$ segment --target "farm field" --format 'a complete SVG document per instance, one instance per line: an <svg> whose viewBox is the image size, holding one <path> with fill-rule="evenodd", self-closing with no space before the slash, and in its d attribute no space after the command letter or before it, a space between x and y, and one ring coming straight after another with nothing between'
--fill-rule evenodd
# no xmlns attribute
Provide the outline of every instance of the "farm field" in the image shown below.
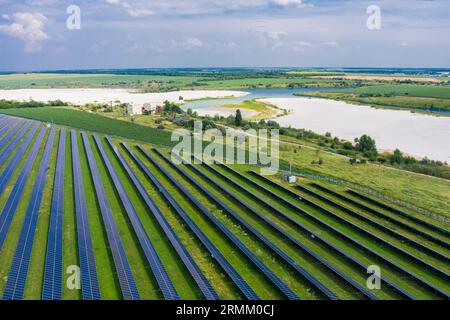
<svg viewBox="0 0 450 320"><path fill-rule="evenodd" d="M309 78L304 74L295 75L281 74L277 77L260 77L256 73L254 77L247 77L239 79L227 79L215 78L210 76L192 75L187 76L179 75L168 76L162 75L106 74L58 74L38 73L36 74L20 74L0 75L0 89L51 88L131 88L149 92L167 91L169 90L173 91L185 89L227 89L260 88L270 87L279 88L285 88L289 86L299 87L306 86L318 87L325 86L341 86L345 81L330 79L319 79Z"/></svg>
<svg viewBox="0 0 450 320"><path fill-rule="evenodd" d="M448 224L348 188L304 179L297 185L289 185L275 177L267 178L255 173L256 167L199 164L175 166L169 157L170 133L121 121L64 109L43 109L5 111L0 117L0 296L5 299L92 300L141 299L194 300L209 299L376 300L421 299L448 299L450 295L449 271L450 235ZM371 290L366 286L367 266L380 266L382 276L380 289ZM74 272L81 274L81 289L65 285Z"/></svg>

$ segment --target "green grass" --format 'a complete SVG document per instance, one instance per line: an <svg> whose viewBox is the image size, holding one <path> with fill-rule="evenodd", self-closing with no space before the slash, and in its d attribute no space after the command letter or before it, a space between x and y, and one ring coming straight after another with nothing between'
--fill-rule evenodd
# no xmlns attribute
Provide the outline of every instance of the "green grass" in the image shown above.
<svg viewBox="0 0 450 320"><path fill-rule="evenodd" d="M435 86L413 85L382 85L378 86L366 86L358 88L346 89L339 92L345 92L363 94L392 94L400 96L404 96L423 97L433 98L450 99L450 87L446 86Z"/></svg>
<svg viewBox="0 0 450 320"><path fill-rule="evenodd" d="M1 113L48 122L88 131L93 131L114 136L119 136L133 140L139 140L157 145L168 146L173 145L170 140L171 134L170 132L144 126L134 124L129 122L112 119L98 115L66 108L59 108L46 107L42 108L8 109L0 111Z"/></svg>

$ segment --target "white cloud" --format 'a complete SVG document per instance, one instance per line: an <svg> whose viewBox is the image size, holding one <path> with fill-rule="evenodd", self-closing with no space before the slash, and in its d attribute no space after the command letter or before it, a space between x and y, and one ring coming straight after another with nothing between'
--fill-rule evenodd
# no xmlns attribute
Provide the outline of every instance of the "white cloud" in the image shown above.
<svg viewBox="0 0 450 320"><path fill-rule="evenodd" d="M31 52L40 51L42 48L41 43L49 39L50 38L44 31L45 24L49 21L43 14L38 12L34 13L18 12L7 18L13 22L8 25L0 25L0 33L4 33L16 38L20 39L25 41L25 52Z"/></svg>
<svg viewBox="0 0 450 320"><path fill-rule="evenodd" d="M186 50L190 50L200 48L205 46L205 44L200 39L192 37L188 38L186 38L183 40L179 42L176 41L172 39L171 42L174 47L182 48L182 49Z"/></svg>
<svg viewBox="0 0 450 320"><path fill-rule="evenodd" d="M133 6L128 2L120 0L103 0L108 4L123 8L130 16L135 17L140 17L149 16L154 14L154 12L148 8L142 7L136 8L138 7Z"/></svg>
<svg viewBox="0 0 450 320"><path fill-rule="evenodd" d="M269 0L269 6L274 7L282 8L291 7L298 7L302 5L304 1L300 0Z"/></svg>

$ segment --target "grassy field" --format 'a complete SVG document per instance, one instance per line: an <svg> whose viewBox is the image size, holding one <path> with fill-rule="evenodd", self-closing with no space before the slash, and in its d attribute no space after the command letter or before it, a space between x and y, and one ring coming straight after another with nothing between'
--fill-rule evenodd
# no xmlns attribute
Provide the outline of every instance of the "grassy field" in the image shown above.
<svg viewBox="0 0 450 320"><path fill-rule="evenodd" d="M98 115L66 108L61 108L46 107L42 108L8 109L2 111L2 113L52 123L88 131L93 131L114 136L120 136L129 139L142 141L164 146L168 146L172 145L170 140L171 134L170 132L145 126L137 125L132 123L105 117Z"/></svg>
<svg viewBox="0 0 450 320"><path fill-rule="evenodd" d="M145 92L151 92L187 89L231 89L254 88L264 88L268 87L283 88L290 86L297 87L303 87L342 86L344 81L331 79L320 79L306 78L311 74L292 74L288 76L284 75L277 77L260 77L236 79L228 79L214 78L210 76L202 77L201 75L195 76L132 75L98 74L12 74L10 75L0 75L0 89L44 88L78 88L82 87L99 88L136 88Z"/></svg>
<svg viewBox="0 0 450 320"><path fill-rule="evenodd" d="M249 117L249 120L257 120L270 119L274 117L278 114L283 111L275 106L262 102L252 99L254 100L247 100L239 104L235 104L223 105L222 107L226 108L239 109L243 109L255 111L258 113Z"/></svg>

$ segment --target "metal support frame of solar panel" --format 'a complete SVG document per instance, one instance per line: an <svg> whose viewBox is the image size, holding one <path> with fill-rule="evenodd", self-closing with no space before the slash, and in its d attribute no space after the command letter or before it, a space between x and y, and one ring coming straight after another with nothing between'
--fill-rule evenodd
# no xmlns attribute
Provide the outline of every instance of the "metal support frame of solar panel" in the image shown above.
<svg viewBox="0 0 450 320"><path fill-rule="evenodd" d="M265 216L231 192L203 172L194 165L186 164L201 176L221 190L225 194L229 196L255 215L261 219L272 228L289 240L303 251L304 251L322 264L337 276L344 280L350 285L370 299L375 300L378 298L331 264L288 233ZM266 243L269 247L296 270L302 276L306 279L323 293L332 299L337 299L336 295L318 281L315 277L311 275L282 251L274 245L271 246L267 243ZM234 215L229 211L235 218L245 225L246 223L238 214ZM227 211L232 209L224 207Z"/></svg>
<svg viewBox="0 0 450 320"><path fill-rule="evenodd" d="M300 190L314 196L321 200L330 204L348 213L357 218L362 219L366 223L375 226L392 235L401 238L400 241L404 241L407 242L421 250L422 250L438 258L446 260L448 264L450 258L444 254L434 249L424 245L415 240L411 239L408 237L404 236L398 232L391 229L380 223L362 215L354 210L353 210L330 199L315 192L314 191L300 185L295 186Z"/></svg>
<svg viewBox="0 0 450 320"><path fill-rule="evenodd" d="M65 158L66 134L66 128L61 128L60 133L56 166L55 172L51 207L50 212L50 219L47 243L44 274L42 290L42 300L62 300L62 290L63 264L62 259L63 241L62 237L63 227L64 188Z"/></svg>
<svg viewBox="0 0 450 320"><path fill-rule="evenodd" d="M46 128L41 128L41 129L27 157L18 177L6 202L0 213L0 251L1 251L8 232L11 224L16 210L19 204L21 195L22 195L25 185L29 177L34 162L36 158L42 141L46 132Z"/></svg>
<svg viewBox="0 0 450 320"><path fill-rule="evenodd" d="M298 206L278 195L272 191L262 186L226 165L220 164L219 165L238 175L242 176L244 180L258 187L267 193L272 195L282 202L307 215L316 221L346 238L368 252L372 253L384 261L428 287L434 291L446 297L450 297L448 293L426 280L401 266L390 259L385 257L373 250L367 247L356 240L335 228L319 218L311 214L306 210ZM263 199L259 198L259 201L268 207L280 213L281 214L283 212ZM345 223L352 225L355 225L345 219L339 218ZM324 208L322 209L334 216L336 215L328 209ZM392 247L393 245L383 240L382 241ZM310 200L302 198L303 201L310 202ZM320 205L314 204L318 208L322 208ZM358 228L360 227L356 226L354 227Z"/></svg>
<svg viewBox="0 0 450 320"><path fill-rule="evenodd" d="M105 137L114 153L136 188L150 211L158 222L161 228L180 258L192 277L207 300L219 300L219 297L203 273L171 227L160 210L156 205L134 173L109 137ZM109 160L109 159L103 148L99 139L95 136L94 136L108 167L111 176L116 186L116 188L119 194L126 194L122 184ZM141 220L135 220L140 224L139 228L144 230L140 221Z"/></svg>
<svg viewBox="0 0 450 320"><path fill-rule="evenodd" d="M213 224L224 235L238 248L267 279L271 283L278 288L278 289L284 296L290 300L299 300L300 298L269 268L242 242L221 222L197 199L177 180L147 152L140 146L138 146L141 152L179 189Z"/></svg>
<svg viewBox="0 0 450 320"><path fill-rule="evenodd" d="M143 163L125 143L121 143L140 168L153 183L171 205L186 224L210 253L211 255L228 275L248 300L259 300L258 295L251 289L247 283L234 268L209 239L175 200L170 194Z"/></svg>
<svg viewBox="0 0 450 320"><path fill-rule="evenodd" d="M36 123L26 137L12 157L8 164L1 174L0 177L0 194L2 194L7 184L13 173L17 167L20 161L23 157L37 130L40 124ZM0 164L1 166L5 160L10 156L11 149L10 147L16 146L20 139L13 139L10 145L4 150L0 156Z"/></svg>
<svg viewBox="0 0 450 320"><path fill-rule="evenodd" d="M428 222L407 213L403 211L393 207L387 204L374 199L356 191L349 189L348 192L359 198L374 204L384 209L388 210L392 212L400 215L415 222L431 228L435 231L440 233L448 237L450 236L450 231Z"/></svg>
<svg viewBox="0 0 450 320"><path fill-rule="evenodd" d="M113 216L111 207L107 198L104 186L101 180L100 174L91 148L88 136L85 132L82 132L82 137L84 146L88 161L88 164L92 179L94 183L94 187L107 237L108 242L118 279L122 295L125 300L140 300L140 296L128 260Z"/></svg>
<svg viewBox="0 0 450 320"><path fill-rule="evenodd" d="M74 186L75 204L77 231L78 249L81 273L81 283L83 300L100 300L101 298L96 267L89 224L89 220L86 205L85 193L81 171L78 145L76 132L72 128L71 133L72 163Z"/></svg>
<svg viewBox="0 0 450 320"><path fill-rule="evenodd" d="M52 128L48 137L37 175L23 223L15 253L13 259L7 279L3 294L3 300L22 300L24 293L33 245L39 212L44 189L52 151L55 133L55 129ZM24 170L31 171L33 164L32 162L30 166L24 167ZM26 181L25 179L24 186Z"/></svg>
<svg viewBox="0 0 450 320"><path fill-rule="evenodd" d="M20 127L19 125L15 126L12 130L10 130L0 142L3 146L9 141L8 145L1 151L0 156L0 166L2 166L8 158L12 155L18 144L25 134L28 129L32 123L32 122L27 121L25 124L16 135L15 135L17 131ZM27 140L22 141L22 145L23 145L30 142ZM14 137L10 142L9 140L14 136Z"/></svg>
<svg viewBox="0 0 450 320"><path fill-rule="evenodd" d="M371 213L379 217L400 225L404 228L409 230L422 236L428 240L434 242L439 245L445 248L450 249L450 243L436 237L422 230L420 230L413 226L407 224L381 212L365 205L365 204L343 195L330 189L316 183L311 183L311 185L318 189L327 194L335 197L361 209ZM327 197L323 197L332 201L334 201ZM341 206L345 208L342 204Z"/></svg>
<svg viewBox="0 0 450 320"><path fill-rule="evenodd" d="M314 237L315 240L319 241L327 247L331 248L335 252L346 258L353 263L358 266L362 268L365 273L367 269L367 266L355 258L332 243L321 237L320 235L293 219L288 215L281 211L276 208L272 209L275 211L286 219L294 224L299 228ZM208 165L204 163L204 165L211 169L227 181L250 195L259 201L264 201L256 195L251 192L244 187L213 167ZM387 284L405 297L412 299L416 299L416 297L396 284L391 280L383 276L380 280ZM284 232L282 229L263 215L262 214L261 218L274 228ZM300 242L288 234L286 232L286 237L290 240L297 245L303 246ZM250 210L256 214L259 213L250 206L245 206ZM246 203L241 201L242 205ZM198 170L194 165L193 168ZM319 258L321 257L317 256Z"/></svg>

